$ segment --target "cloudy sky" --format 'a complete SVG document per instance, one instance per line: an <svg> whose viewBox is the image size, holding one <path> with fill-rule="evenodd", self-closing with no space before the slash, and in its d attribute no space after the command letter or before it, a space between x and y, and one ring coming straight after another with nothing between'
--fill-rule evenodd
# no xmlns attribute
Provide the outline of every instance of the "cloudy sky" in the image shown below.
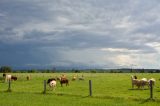
<svg viewBox="0 0 160 106"><path fill-rule="evenodd" d="M69 67L112 68L132 67L135 68L160 68L160 19L160 0L0 0L0 66L8 65L14 68L28 68L33 67L37 68L58 67Z"/></svg>

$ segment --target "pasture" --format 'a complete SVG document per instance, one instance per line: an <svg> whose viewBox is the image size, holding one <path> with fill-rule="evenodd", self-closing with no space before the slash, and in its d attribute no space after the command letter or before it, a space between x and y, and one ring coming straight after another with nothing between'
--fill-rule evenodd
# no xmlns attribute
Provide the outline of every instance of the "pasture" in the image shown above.
<svg viewBox="0 0 160 106"><path fill-rule="evenodd" d="M156 79L156 83L153 92L154 101L149 99L150 95L150 92L147 86L144 90L136 89L132 89L131 80L131 75L136 75L133 73L77 73L64 73L70 81L69 86L65 86L65 84L62 88L60 84L57 80L57 86L55 90L51 91L47 85L47 90L46 94L43 94L43 81L53 77L59 76L63 73L10 73L13 75L18 77L18 81L12 81L11 86L12 92L6 92L8 88L8 83L4 83L1 79L0 84L0 106L130 106L135 106L139 105L144 106L159 106L160 102L160 74L138 73L136 73L137 77L140 78L152 78L152 77ZM74 81L71 80L73 76L73 75L77 74L79 76L83 75L85 79L86 80L79 80L77 79ZM90 98L89 93L89 80L92 80L92 95ZM26 77L28 76L26 75L31 75L31 79L27 81ZM1 72L0 76L2 76Z"/></svg>

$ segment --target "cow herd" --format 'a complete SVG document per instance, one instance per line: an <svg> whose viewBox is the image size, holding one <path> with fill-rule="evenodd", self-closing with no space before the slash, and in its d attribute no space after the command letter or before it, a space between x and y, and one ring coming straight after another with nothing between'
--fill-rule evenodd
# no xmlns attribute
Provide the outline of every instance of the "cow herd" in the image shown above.
<svg viewBox="0 0 160 106"><path fill-rule="evenodd" d="M13 76L9 74L3 74L3 78L4 78L6 83L7 82L10 80L12 80L16 81L17 79L17 77L15 76Z"/></svg>
<svg viewBox="0 0 160 106"><path fill-rule="evenodd" d="M14 81L16 81L18 78L17 77L10 74L3 73L3 78L5 82ZM26 79L29 80L31 79L31 76L29 75L27 75Z"/></svg>
<svg viewBox="0 0 160 106"><path fill-rule="evenodd" d="M47 83L52 90L55 89L57 82L58 81L59 81L61 86L62 88L64 83L66 86L69 86L69 80L66 75L63 74L59 77L51 78L47 80ZM72 82L73 81L77 80L78 75L74 75L72 78ZM84 80L84 76L82 75L83 76L79 77L79 80Z"/></svg>
<svg viewBox="0 0 160 106"><path fill-rule="evenodd" d="M69 80L65 74L63 74L59 77L57 77L57 76L53 78L49 78L47 81L48 86L52 89L50 90L54 90L56 88L57 82L58 81L59 81L62 88L64 84L67 86L69 86ZM10 74L3 73L3 78L5 82L14 81L16 81L18 78L17 77ZM83 75L80 77L77 76L79 75L75 75L73 76L71 81L74 81L78 79L80 80L84 80L84 76ZM31 80L31 75L27 75L26 78L26 80Z"/></svg>
<svg viewBox="0 0 160 106"><path fill-rule="evenodd" d="M136 75L134 76L132 75L131 77L132 89L136 88L135 87L135 86L139 89L144 89L144 88L146 85L149 89L150 85L151 80L152 82L153 87L155 84L155 80L156 82L155 78L151 78L147 80L147 78L144 78L138 79Z"/></svg>
<svg viewBox="0 0 160 106"><path fill-rule="evenodd" d="M145 86L148 86L149 88L150 85L151 80L154 86L155 85L155 81L157 81L153 78L151 78L147 80L147 78L144 78L138 79L137 76L133 76L132 74L131 78L132 88L133 90L136 86L139 90L141 87L143 90ZM63 74L59 77L57 77L57 76L53 78L49 78L47 81L48 86L53 90L56 88L57 82L57 80L60 84L62 88L64 84L67 86L69 86L69 81L70 81L65 74ZM8 74L4 73L3 76L5 82L12 81L16 81L18 78L17 77L10 74ZM73 75L73 78L72 76L71 81L80 80L84 80L84 76L83 75L79 77L77 76L79 75ZM31 79L31 75L27 75L26 79L29 80Z"/></svg>

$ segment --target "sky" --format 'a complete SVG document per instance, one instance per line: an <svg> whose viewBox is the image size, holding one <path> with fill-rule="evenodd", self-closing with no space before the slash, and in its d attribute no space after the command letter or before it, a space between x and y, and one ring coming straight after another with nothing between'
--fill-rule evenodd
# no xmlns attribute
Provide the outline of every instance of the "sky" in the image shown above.
<svg viewBox="0 0 160 106"><path fill-rule="evenodd" d="M105 69L112 68L160 68L160 29L160 1L158 0L0 0L0 66L10 66L14 68L46 68L53 67L92 68L101 68Z"/></svg>

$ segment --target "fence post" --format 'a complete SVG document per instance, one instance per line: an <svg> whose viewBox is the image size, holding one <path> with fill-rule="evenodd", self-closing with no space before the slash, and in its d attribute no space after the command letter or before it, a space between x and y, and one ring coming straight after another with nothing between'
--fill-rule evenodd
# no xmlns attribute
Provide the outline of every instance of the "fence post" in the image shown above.
<svg viewBox="0 0 160 106"><path fill-rule="evenodd" d="M153 99L153 81L151 79L149 83L150 83L150 99Z"/></svg>
<svg viewBox="0 0 160 106"><path fill-rule="evenodd" d="M92 82L93 81L89 80L89 95L92 96Z"/></svg>
<svg viewBox="0 0 160 106"><path fill-rule="evenodd" d="M8 90L6 91L11 92L11 79L9 79L8 82Z"/></svg>
<svg viewBox="0 0 160 106"><path fill-rule="evenodd" d="M46 80L44 80L44 89L43 93L46 94Z"/></svg>

